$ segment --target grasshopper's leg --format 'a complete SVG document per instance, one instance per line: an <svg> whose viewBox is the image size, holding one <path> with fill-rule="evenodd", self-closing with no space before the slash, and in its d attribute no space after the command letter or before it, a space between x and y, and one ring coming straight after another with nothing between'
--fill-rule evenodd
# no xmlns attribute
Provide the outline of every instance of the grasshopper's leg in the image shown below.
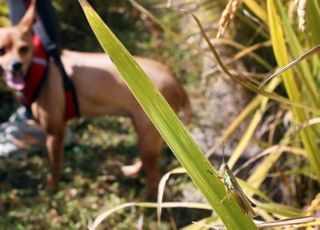
<svg viewBox="0 0 320 230"><path fill-rule="evenodd" d="M221 204L228 198L229 198L228 194L226 194L224 198L220 201L220 205Z"/></svg>
<svg viewBox="0 0 320 230"><path fill-rule="evenodd" d="M226 194L224 198L220 201L219 205L223 203L225 200L230 198L230 194L229 190L226 190Z"/></svg>

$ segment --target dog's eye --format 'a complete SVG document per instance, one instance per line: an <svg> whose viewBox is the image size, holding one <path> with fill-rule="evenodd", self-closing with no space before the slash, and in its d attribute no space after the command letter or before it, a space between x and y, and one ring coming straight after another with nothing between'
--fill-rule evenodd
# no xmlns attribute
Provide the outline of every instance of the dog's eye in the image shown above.
<svg viewBox="0 0 320 230"><path fill-rule="evenodd" d="M3 47L0 47L0 56L1 56L5 55L6 51L7 50Z"/></svg>
<svg viewBox="0 0 320 230"><path fill-rule="evenodd" d="M19 48L19 53L22 54L26 54L29 50L30 49L29 46L23 46Z"/></svg>

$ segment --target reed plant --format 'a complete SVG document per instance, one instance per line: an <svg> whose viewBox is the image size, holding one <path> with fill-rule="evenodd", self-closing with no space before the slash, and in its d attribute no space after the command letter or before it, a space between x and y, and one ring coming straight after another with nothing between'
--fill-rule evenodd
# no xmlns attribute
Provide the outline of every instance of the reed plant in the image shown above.
<svg viewBox="0 0 320 230"><path fill-rule="evenodd" d="M217 142L207 153L207 157L211 156L229 138L245 119L253 115L243 136L230 158L228 163L231 168L237 163L247 147L254 138L255 133L266 117L270 116L270 107L277 103L278 114L268 128L266 141L262 140L260 148L266 150L255 157L251 163L263 157L264 159L258 163L247 179L239 182L249 196L254 197L257 205L256 212L263 219L267 221L274 220L274 216L282 218L297 218L306 214L300 209L296 209L273 201L263 190L264 183L277 163L281 159L291 163L285 163L290 168L287 172L290 177L308 176L309 180L318 183L320 178L320 163L318 137L319 128L316 121L319 113L319 94L317 90L319 86L319 57L315 56L297 65L292 65L285 71L274 78L263 87L259 83L259 79L247 79L239 72L236 76L229 71L232 66L224 64L223 58L219 55L199 19L197 19L199 28L207 39L208 46L217 60L212 60L220 65L222 71L233 80L256 94L235 120L229 126ZM264 41L257 43L255 38L250 38L252 42L241 47L238 61L247 56L255 57L259 64L267 68L269 72L264 72L265 79L277 68L268 60L264 60L257 50L262 47L271 46L269 52L274 58L279 69L288 65L290 61L303 54L313 47L319 44L319 33L315 21L320 20L320 12L319 3L315 0L301 1L295 6L293 1L287 1L283 2L271 0L265 2L248 0L241 1L229 0L222 14L217 32L216 44L220 42L224 44L226 39L221 38L229 31L228 27L230 23L236 24L239 18L258 32L252 36L262 37ZM146 102L146 111L185 169L176 169L168 174L180 174L181 170L187 173L202 192L228 229L246 229L255 228L250 219L236 211L236 206L228 205L223 213L220 208L225 208L219 202L224 195L224 189L216 174L214 180L207 175L202 168L213 170L209 162L203 158L203 154L193 142L185 132L185 128L177 128L182 124L172 115L171 124L161 121L161 116L171 117L165 112L154 113L154 108L149 107ZM107 42L107 37L111 35L110 30L107 34L102 28L107 29L100 20L93 19L97 17L85 3L81 1L93 29L108 54L112 55L112 48L111 41ZM180 35L175 33L135 1L130 1L154 20L171 36L176 40L182 39ZM217 218L206 218L199 223L204 225L216 223ZM161 206L165 181L161 184L158 205ZM243 226L235 219L244 219L249 225ZM290 126L285 125L284 115L290 118ZM316 194L316 190L311 190L308 199L312 199ZM198 224L192 224L185 229L197 229ZM306 222L318 223L318 219L310 218ZM296 170L296 163L304 168L300 171ZM177 127L171 130L176 134L170 134L170 127ZM290 19L290 13L297 15ZM190 45L189 49L199 49ZM165 104L161 109L169 109ZM276 135L279 129L283 131ZM143 90L139 89L138 96ZM284 88L280 87L283 81ZM294 224L296 219L289 223ZM130 80L129 73L126 78ZM316 198L311 204L316 203Z"/></svg>

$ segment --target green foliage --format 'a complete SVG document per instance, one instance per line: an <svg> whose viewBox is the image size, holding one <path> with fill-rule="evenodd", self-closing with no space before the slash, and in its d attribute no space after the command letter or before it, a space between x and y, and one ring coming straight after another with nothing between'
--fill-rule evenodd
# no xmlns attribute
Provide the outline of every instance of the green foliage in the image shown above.
<svg viewBox="0 0 320 230"><path fill-rule="evenodd" d="M1 161L0 166L1 172L0 177L3 182L0 191L0 210L2 214L0 218L0 224L2 229L15 229L36 228L41 229L45 228L52 229L73 229L78 228L85 229L88 224L99 212L100 208L107 204L106 208L116 205L124 201L118 196L109 193L118 194L131 200L135 194L132 186L138 182L130 181L118 181L105 175L114 175L114 172L109 171L103 176L100 172L113 167L109 164L119 165L126 162L119 163L113 155L113 160L105 161L106 155L92 152L88 147L82 146L80 152L78 151L79 147L72 147L66 156L68 162L74 162L71 164L67 164L59 191L55 194L51 194L47 192L44 186L43 175L48 174L48 166L42 156L37 155L31 156L21 164L21 159L18 161ZM125 225L130 226L130 220L123 216L119 216L109 223L109 227L116 226L121 222ZM126 193L129 187L132 193Z"/></svg>
<svg viewBox="0 0 320 230"><path fill-rule="evenodd" d="M102 17L110 22L110 27L124 44L125 44L132 53L141 55L144 52L149 48L153 48L157 43L162 41L157 37L159 30L158 26L151 22L142 18L140 13L135 9L131 5L128 1L121 1L113 0L109 1L99 0L91 2L97 11ZM82 14L78 14L81 10L80 6L71 1L56 0L55 6L62 30L61 35L62 47L78 50L89 51L101 51L101 47L96 43L92 42L93 36L92 38L91 30Z"/></svg>
<svg viewBox="0 0 320 230"><path fill-rule="evenodd" d="M208 155L215 153L223 143L228 143L231 136L241 125L246 127L229 161L229 166L238 167L242 162L240 157L250 148L255 147L257 156L252 156L249 162L255 162L255 166L245 180L239 182L246 195L257 199L255 211L261 219L269 221L276 218L295 217L303 212L302 208L310 205L313 198L319 190L319 159L318 155L319 125L308 126L307 129L301 129L300 123L319 116L319 76L320 63L319 56L315 56L297 65L282 77L278 77L267 85L264 92L256 90L260 80L268 75L279 65L279 68L319 43L319 31L317 23L320 19L320 8L318 0L308 0L306 7L306 32L298 31L296 11L292 0L280 1L244 0L225 38L220 40L214 39L216 22L226 1L216 1L200 0L195 7L192 1L179 1L180 7L199 14L204 26L204 30L218 50L225 67L232 70L230 76L245 86L256 87L252 91L258 93L229 126ZM84 228L102 211L136 198L143 193L143 177L133 180L123 179L119 167L133 161L137 156L135 147L136 137L129 121L123 118L115 119L81 120L72 124L72 128L75 134L76 143L67 149L67 164L59 191L55 194L48 194L44 188L45 181L43 175L49 174L45 155L31 155L27 160L0 160L0 214L0 226L10 229L23 229L32 226L36 228ZM203 43L197 27L186 19L180 24L179 20L191 17L179 8L169 9L158 7L167 1L145 0L140 3L148 12L143 11L128 1L112 1L96 0L91 4L108 24L112 30L131 53L146 56L165 61L183 82L188 82L191 89L197 85L204 66L212 56ZM63 46L70 49L90 51L101 50L82 14L80 6L72 1L55 0L54 5L58 14L62 29L61 38ZM145 215L144 224L155 228L155 211L146 212L140 209L132 208L127 213L122 212L108 218L103 227L108 228L135 228L141 213ZM183 226L198 218L192 211L183 209L166 212L160 230ZM190 185L185 179L175 177L165 189L172 192L168 197L176 202ZM224 209L217 201L223 197L223 188L217 178L209 178L207 174L204 178L214 185L211 192L205 191L209 200L214 200L214 209ZM7 93L1 95L0 120L4 121L15 107ZM162 157L163 172L179 165L177 161L166 153ZM201 223L208 224L218 223L219 218L214 214ZM194 34L181 35L187 26L195 27ZM212 74L201 79L208 89ZM196 157L191 160L184 160L178 157L186 165L201 159ZM7 10L0 1L0 13L7 16ZM243 72L238 69L235 63L243 63L246 68ZM228 215L222 215L222 219L227 222ZM203 104L207 106L210 102L204 100ZM196 224L189 229L200 228ZM176 224L172 224L172 219L177 220ZM213 91L212 100L216 99ZM196 115L202 111L195 110ZM172 140L180 138L172 136ZM225 116L224 110L220 116Z"/></svg>
<svg viewBox="0 0 320 230"><path fill-rule="evenodd" d="M92 29L106 53L109 55L125 82L155 126L182 165L186 170L191 178L218 214L228 229L256 229L255 225L250 218L243 213L235 199L229 199L224 203L219 202L226 196L223 184L210 164L183 125L166 101L125 48L114 35L108 27L85 0L79 0L82 6L86 16Z"/></svg>

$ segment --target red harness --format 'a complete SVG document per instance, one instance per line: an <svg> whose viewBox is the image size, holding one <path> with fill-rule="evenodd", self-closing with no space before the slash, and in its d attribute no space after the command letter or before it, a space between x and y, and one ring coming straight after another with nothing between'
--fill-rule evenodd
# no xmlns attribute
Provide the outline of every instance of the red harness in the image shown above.
<svg viewBox="0 0 320 230"><path fill-rule="evenodd" d="M34 102L38 95L40 90L41 86L46 78L47 74L46 75L48 63L48 57L41 42L39 37L35 36L33 38L33 43L35 47L34 56L32 62L30 66L27 74L25 77L25 87L22 91L24 103L28 106L30 106Z"/></svg>
<svg viewBox="0 0 320 230"><path fill-rule="evenodd" d="M33 36L33 42L35 49L34 56L25 79L26 82L25 87L22 91L24 104L27 106L31 106L31 104L35 101L38 96L43 84L47 77L48 61L48 56L45 51L43 44L38 36ZM66 106L65 109L64 120L67 121L71 119L79 116L77 105L77 100L75 92L69 89L65 89L65 102Z"/></svg>

